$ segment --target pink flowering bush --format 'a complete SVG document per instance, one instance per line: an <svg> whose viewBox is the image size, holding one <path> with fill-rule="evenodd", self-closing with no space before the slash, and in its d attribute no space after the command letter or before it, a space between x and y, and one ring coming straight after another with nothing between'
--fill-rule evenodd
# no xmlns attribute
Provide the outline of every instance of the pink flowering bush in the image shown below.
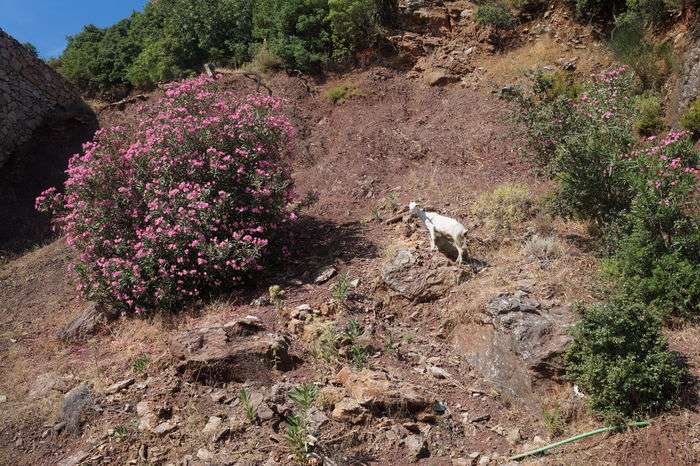
<svg viewBox="0 0 700 466"><path fill-rule="evenodd" d="M698 155L687 132L673 131L661 139L649 138L645 146L631 154L630 158L635 168L630 174L635 196L628 211L618 223L618 236L613 255L606 265L606 270L620 282L625 293L646 304L664 319L673 316L697 316L700 312L700 173L697 167Z"/></svg>
<svg viewBox="0 0 700 466"><path fill-rule="evenodd" d="M280 111L280 100L271 97L252 96L238 101L230 92L217 90L209 78L203 76L167 86L164 97L151 108L145 108L137 123L103 129L70 160L63 195L51 187L36 200L38 209L54 213L55 222L65 234L69 244L79 252L79 259L75 269L79 277L79 288L85 296L124 311L140 313L153 308L170 309L213 288L237 283L247 273L261 268L261 258L271 247L271 242L282 225L297 217L291 206L294 195L289 170L283 160L287 146L293 136L293 128Z"/></svg>

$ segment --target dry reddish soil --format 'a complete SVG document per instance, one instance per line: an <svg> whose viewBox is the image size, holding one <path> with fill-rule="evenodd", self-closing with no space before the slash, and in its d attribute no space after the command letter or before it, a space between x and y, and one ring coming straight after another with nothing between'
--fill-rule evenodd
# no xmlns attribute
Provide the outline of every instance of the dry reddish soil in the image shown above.
<svg viewBox="0 0 700 466"><path fill-rule="evenodd" d="M328 78L307 88L302 80L279 73L264 78L272 92L283 97L300 135L289 158L299 193L318 191L319 201L306 211L293 233L296 247L291 259L268 270L242 290L196 302L178 314L120 318L83 343L63 343L55 334L87 305L74 290L73 278L65 271L74 255L59 238L0 267L0 392L0 464L55 464L83 450L86 464L291 464L290 451L284 440L284 423L276 416L252 424L247 422L237 397L242 386L269 400L275 386L290 387L310 380L322 388L318 406L328 419L320 427L315 452L329 464L503 464L511 454L601 426L564 381L544 381L533 390L536 406L512 396L485 380L467 361L458 342L478 331L480 314L495 294L527 285L532 295L552 306L566 306L578 300L590 301L602 296L594 275L598 263L585 225L538 216L527 218L507 232L495 232L474 212L476 198L501 183L516 182L529 186L533 200L547 192L550 184L534 176L519 153L523 143L508 119L513 109L491 91L491 83L459 83L434 87L387 63ZM177 373L168 340L182 330L223 324L248 315L259 317L267 332L288 333L296 364L287 370L254 371L223 380L192 380ZM683 406L639 430L593 437L523 463L528 464L697 464L700 459L700 422L692 387ZM327 360L318 354L319 336L328 325L341 329L353 319L364 328L363 338L377 351L366 360L365 369L388 372L404 391L410 384L447 409L428 418L404 411L369 412L353 422L335 419L330 412L344 392L338 373L350 364L342 354ZM435 299L422 303L398 297L382 283L381 269L399 248L415 247L422 260L439 268L452 267L450 259L439 252L431 253L426 233L417 221L399 218L403 207L412 199L462 220L469 230L469 264L463 267L466 278ZM92 386L97 409L86 410L80 435L54 431L64 393L84 381ZM144 400L167 410L177 428L163 436L139 430L135 405ZM668 330L672 348L683 353L695 377L700 375L699 328L691 326ZM523 253L523 242L532 232L552 234L562 247L561 255L544 265ZM338 276L318 285L313 279L329 264L359 283L343 304L334 303L329 285L337 284ZM234 427L229 437L213 443L202 431L210 416L219 416ZM324 93L338 84L352 84L360 92L343 104L332 104ZM121 110L111 109L99 113L101 127L136 116L134 105ZM243 77L224 75L218 82L243 94L256 91L256 85ZM562 429L553 435L544 420L542 410L561 405ZM275 283L285 292L281 304L251 304ZM404 441L419 431L425 440L428 456L416 459ZM290 320L291 311L302 303L323 311L304 322ZM112 383L132 377L135 384L115 393L104 393ZM480 59L480 66L504 66L505 54ZM427 367L438 366L449 374L441 379L430 374ZM198 459L199 449L206 449L215 459ZM506 60L522 61L514 51ZM211 395L223 391L222 402Z"/></svg>

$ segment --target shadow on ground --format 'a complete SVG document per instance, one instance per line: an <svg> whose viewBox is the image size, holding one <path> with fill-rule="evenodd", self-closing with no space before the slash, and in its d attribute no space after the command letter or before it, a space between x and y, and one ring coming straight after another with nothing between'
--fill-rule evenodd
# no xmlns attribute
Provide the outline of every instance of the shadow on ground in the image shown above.
<svg viewBox="0 0 700 466"><path fill-rule="evenodd" d="M45 124L36 130L31 141L15 152L7 163L0 168L0 257L4 254L15 255L49 239L52 235L48 216L38 213L35 209L35 199L45 189L52 186L60 187L65 180L65 172L71 155L80 151L82 143L91 139L98 125L96 116L92 113L68 114Z"/></svg>

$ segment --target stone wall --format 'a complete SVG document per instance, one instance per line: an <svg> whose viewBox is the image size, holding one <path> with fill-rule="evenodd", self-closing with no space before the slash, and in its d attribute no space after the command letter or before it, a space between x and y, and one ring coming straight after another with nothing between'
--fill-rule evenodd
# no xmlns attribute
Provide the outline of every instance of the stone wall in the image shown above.
<svg viewBox="0 0 700 466"><path fill-rule="evenodd" d="M681 85L679 99L679 105L681 109L685 109L692 101L700 96L700 26L696 26L695 30L693 31L685 54L681 80Z"/></svg>
<svg viewBox="0 0 700 466"><path fill-rule="evenodd" d="M35 130L49 118L61 112L81 109L84 105L77 90L45 63L34 56L16 40L0 29L0 167L4 164L13 152L23 144L29 142Z"/></svg>

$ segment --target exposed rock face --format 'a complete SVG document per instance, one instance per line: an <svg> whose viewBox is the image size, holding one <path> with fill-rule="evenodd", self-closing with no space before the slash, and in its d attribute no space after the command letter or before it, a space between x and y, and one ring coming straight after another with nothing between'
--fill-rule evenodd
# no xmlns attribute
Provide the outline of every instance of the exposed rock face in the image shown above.
<svg viewBox="0 0 700 466"><path fill-rule="evenodd" d="M697 26L693 37L690 41L685 55L681 85L681 89L679 97L680 108L685 108L690 102L696 98L700 97L700 26Z"/></svg>
<svg viewBox="0 0 700 466"><path fill-rule="evenodd" d="M285 336L276 334L263 333L261 324L255 319L243 319L220 327L204 327L189 330L173 336L170 343L172 355L178 360L178 371L205 383L219 383L233 380L240 381L270 377L269 369L274 368L285 369L293 363L293 358L288 354L289 342Z"/></svg>
<svg viewBox="0 0 700 466"><path fill-rule="evenodd" d="M340 383L344 385L350 395L359 405L376 413L389 413L409 415L425 410L432 405L431 401L412 384L392 380L387 373L367 369L354 373L346 367L338 373L336 377ZM351 407L348 403L342 405L343 411Z"/></svg>
<svg viewBox="0 0 700 466"><path fill-rule="evenodd" d="M389 288L405 298L421 302L432 301L445 295L451 287L460 283L466 278L466 272L458 266L450 264L436 257L426 258L421 257L417 252L409 249L400 249L390 261L385 264L382 273L382 279Z"/></svg>
<svg viewBox="0 0 700 466"><path fill-rule="evenodd" d="M45 119L56 112L71 111L81 108L83 104L78 92L56 72L9 35L0 29L0 165L1 167L15 150L30 139L34 130L40 126Z"/></svg>
<svg viewBox="0 0 700 466"><path fill-rule="evenodd" d="M573 321L569 308L563 307L544 309L540 302L532 298L524 290L513 293L501 293L494 297L487 307L481 323L462 325L455 329L455 346L480 373L487 380L507 395L535 409L539 409L538 396L535 390L538 384L550 378L558 378L563 372L562 354L570 338L566 331Z"/></svg>

